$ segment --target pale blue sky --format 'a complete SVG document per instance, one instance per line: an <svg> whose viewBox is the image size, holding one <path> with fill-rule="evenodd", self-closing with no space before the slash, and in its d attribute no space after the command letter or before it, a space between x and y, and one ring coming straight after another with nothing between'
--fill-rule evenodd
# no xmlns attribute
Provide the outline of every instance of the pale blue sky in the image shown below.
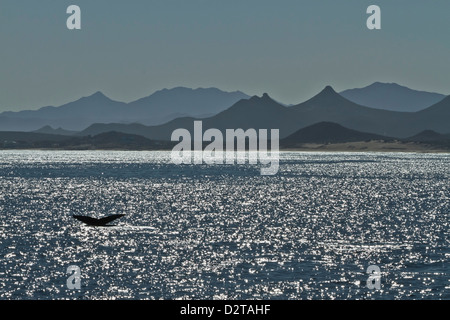
<svg viewBox="0 0 450 320"><path fill-rule="evenodd" d="M332 85L337 91L364 86L376 81L395 82L412 88L450 94L450 0L421 1L415 0L307 0L223 0L136 0L124 1L102 0L59 0L0 0L0 111L36 108L48 105L60 105L100 90L113 99L127 102L150 94L159 89L180 86L193 87L215 87L229 91L240 90L251 95L267 92L275 99L285 103L299 103L310 97L327 85ZM80 5L82 12L82 31L69 31L66 27L66 8L72 4ZM366 8L372 4L380 5L382 13L382 30L371 31L366 28Z"/></svg>

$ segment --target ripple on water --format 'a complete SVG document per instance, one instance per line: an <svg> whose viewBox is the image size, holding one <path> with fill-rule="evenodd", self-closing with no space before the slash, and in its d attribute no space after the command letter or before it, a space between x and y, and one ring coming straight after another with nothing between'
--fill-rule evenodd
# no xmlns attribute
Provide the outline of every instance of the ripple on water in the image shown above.
<svg viewBox="0 0 450 320"><path fill-rule="evenodd" d="M1 153L0 170L0 299L63 299L67 298L124 299L293 299L449 299L449 263L450 161L448 155L319 153L281 153L280 172L275 176L260 176L258 168L249 165L229 166L175 166L170 163L170 152L68 152L13 151ZM100 215L126 213L117 226L109 228L86 227L71 218L71 214ZM372 291L366 288L366 268L373 263L381 268L382 291ZM67 290L68 265L78 265L81 271L82 291Z"/></svg>

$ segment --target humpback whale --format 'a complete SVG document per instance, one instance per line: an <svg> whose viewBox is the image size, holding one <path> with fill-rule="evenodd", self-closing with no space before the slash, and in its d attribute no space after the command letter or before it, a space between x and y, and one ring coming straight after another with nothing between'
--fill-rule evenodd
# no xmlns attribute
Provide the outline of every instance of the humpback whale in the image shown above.
<svg viewBox="0 0 450 320"><path fill-rule="evenodd" d="M73 218L83 222L88 225L93 226L113 226L111 225L106 225L109 223L115 220L124 216L126 215L124 214L116 214L105 217L99 219L86 216L77 215L73 215Z"/></svg>

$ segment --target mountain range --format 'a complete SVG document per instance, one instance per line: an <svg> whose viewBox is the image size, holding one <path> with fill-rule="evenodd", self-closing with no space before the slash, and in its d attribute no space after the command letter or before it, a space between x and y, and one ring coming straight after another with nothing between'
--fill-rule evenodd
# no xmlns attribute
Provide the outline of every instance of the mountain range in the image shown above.
<svg viewBox="0 0 450 320"><path fill-rule="evenodd" d="M332 123L348 129L347 135L366 140L362 135L355 132L373 135L372 138L389 137L403 139L421 134L423 139L430 136L431 131L437 135L450 134L450 96L444 98L429 107L416 111L402 112L364 106L349 100L334 90L331 86L327 86L320 93L300 104L287 106L274 100L266 93L261 96L250 97L238 91L229 93L214 88L198 89L177 88L159 91L147 97L127 104L111 100L100 92L60 107L46 107L35 111L5 112L0 115L0 131L23 131L22 127L32 126L35 137L57 136L92 137L111 132L140 136L153 141L170 141L172 132L176 129L183 128L193 131L194 120L202 120L204 130L215 128L222 130L230 129L279 129L281 139L287 138L299 130L322 122L321 130L343 133L335 127L326 124ZM312 135L316 140L322 136L317 132L302 132L304 136ZM400 87L391 83L390 88ZM302 138L296 136L297 144ZM160 123L155 125L147 125L152 122ZM371 87L380 87L378 83ZM190 116L181 116L187 112ZM64 126L65 121L71 124ZM174 118L168 121L162 119Z"/></svg>
<svg viewBox="0 0 450 320"><path fill-rule="evenodd" d="M82 130L95 123L115 123L126 124L137 123L143 125L159 125L181 117L207 118L224 111L240 100L246 100L251 97L239 91L227 92L214 88L204 88L192 89L181 87L170 89L163 89L143 98L127 103L112 100L100 92L57 107L45 107L35 110L27 110L16 112L6 112L0 113L0 130L17 131L35 131L42 133L62 134L69 135ZM392 83L383 83L377 82L364 88L345 90L339 94L346 99L359 105L377 109L405 112L414 112L423 110L443 100L445 95L414 90ZM284 107L288 107L288 105L277 102L276 103Z"/></svg>
<svg viewBox="0 0 450 320"><path fill-rule="evenodd" d="M350 101L340 95L331 87L327 86L324 90L312 98L300 104L288 107L284 106L270 98L269 94L264 94L260 97L255 96L248 99L239 101L229 108L211 117L202 119L203 123L203 130L214 128L221 130L229 128L280 129L280 138L284 138L302 128L321 122L334 122L347 128L363 132L399 138L406 138L425 130L433 130L441 134L450 133L450 96L445 98L436 104L423 110L415 112L399 112L365 107ZM170 140L173 129L184 128L193 132L193 122L201 119L188 117L181 117L164 124L156 126L146 126L138 124L95 124L82 131L78 135L94 135L105 132L114 131L141 135L150 139L163 140Z"/></svg>
<svg viewBox="0 0 450 320"><path fill-rule="evenodd" d="M213 115L224 110L241 99L248 99L249 96L239 91L227 92L214 88L206 88L192 89L181 87L160 90L147 97L128 103L115 101L98 92L58 107L44 107L37 110L27 110L16 112L6 112L0 113L0 130L17 131L35 131L45 126L49 126L71 131L80 131L94 123L138 123L146 125L154 125L163 123L182 116L205 117ZM49 133L49 128L47 127L45 133Z"/></svg>

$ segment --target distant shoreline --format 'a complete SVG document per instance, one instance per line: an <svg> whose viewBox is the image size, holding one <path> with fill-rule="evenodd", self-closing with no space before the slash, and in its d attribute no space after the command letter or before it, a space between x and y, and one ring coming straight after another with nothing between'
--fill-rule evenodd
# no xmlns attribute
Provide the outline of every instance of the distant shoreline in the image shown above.
<svg viewBox="0 0 450 320"><path fill-rule="evenodd" d="M328 144L305 144L290 148L282 148L283 151L306 151L310 152L314 151L321 152L375 152L420 153L450 153L450 148L443 147L424 143L410 142L390 142L370 141L368 142L352 142Z"/></svg>
<svg viewBox="0 0 450 320"><path fill-rule="evenodd" d="M348 152L369 153L373 152L386 153L421 153L450 154L450 149L442 148L428 144L411 142L388 142L371 141L367 142L353 142L345 143L323 144L311 144L313 143L304 144L293 147L280 147L279 152ZM11 151L15 150L30 151L115 151L171 151L173 148L159 148L155 149L149 148L104 148L100 147L84 148L40 148L0 148L0 151Z"/></svg>

